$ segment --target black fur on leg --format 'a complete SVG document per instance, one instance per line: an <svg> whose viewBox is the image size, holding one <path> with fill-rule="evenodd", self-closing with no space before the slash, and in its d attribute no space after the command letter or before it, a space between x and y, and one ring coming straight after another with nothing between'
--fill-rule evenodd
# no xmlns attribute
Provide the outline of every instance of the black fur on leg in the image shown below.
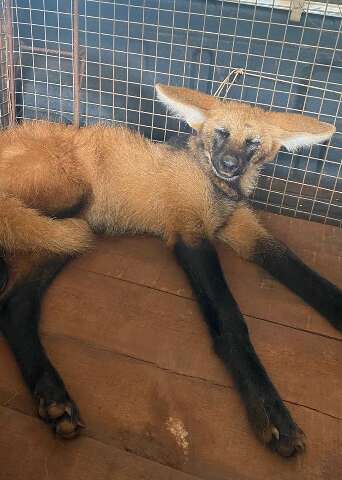
<svg viewBox="0 0 342 480"><path fill-rule="evenodd" d="M284 456L290 456L303 450L305 445L303 433L294 422L267 374L256 353L250 340L248 330L238 306L227 286L216 251L209 241L205 240L195 247L186 245L183 241L179 240L176 244L174 250L177 258L189 279L211 333L213 339L215 351L232 374L247 410L250 423L263 442L268 444L279 453Z"/></svg>
<svg viewBox="0 0 342 480"><path fill-rule="evenodd" d="M38 332L41 300L43 294L53 279L65 264L68 259L64 258L55 258L37 269L31 277L24 283L16 287L1 305L0 316L0 327L15 357L24 379L27 385L37 401L39 415L50 424L57 433L66 438L70 438L76 435L81 425L77 407L70 397L59 374L51 363L41 343Z"/></svg>
<svg viewBox="0 0 342 480"><path fill-rule="evenodd" d="M307 303L328 319L331 324L337 329L342 330L342 291L333 284L321 276L306 265L288 248L275 240L264 240L257 242L254 255L251 260L258 264L300 297Z"/></svg>
<svg viewBox="0 0 342 480"><path fill-rule="evenodd" d="M0 294L4 291L7 285L8 281L8 268L6 263L1 257L0 259Z"/></svg>

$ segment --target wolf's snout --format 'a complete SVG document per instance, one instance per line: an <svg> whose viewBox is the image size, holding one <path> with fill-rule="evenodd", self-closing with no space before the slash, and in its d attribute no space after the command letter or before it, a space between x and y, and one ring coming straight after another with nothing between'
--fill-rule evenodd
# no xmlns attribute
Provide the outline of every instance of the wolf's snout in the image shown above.
<svg viewBox="0 0 342 480"><path fill-rule="evenodd" d="M239 163L238 159L229 155L224 157L220 160L220 169L224 172L230 175L236 175L239 171Z"/></svg>

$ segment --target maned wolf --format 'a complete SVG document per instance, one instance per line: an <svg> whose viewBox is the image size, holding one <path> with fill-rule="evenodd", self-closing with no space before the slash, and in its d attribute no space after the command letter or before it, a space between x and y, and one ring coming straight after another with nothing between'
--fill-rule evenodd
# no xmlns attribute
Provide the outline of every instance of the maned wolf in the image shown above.
<svg viewBox="0 0 342 480"><path fill-rule="evenodd" d="M273 159L282 145L290 150L326 141L335 132L334 126L303 115L269 112L241 103L223 102L202 93L181 88L157 85L158 98L196 131L182 148L165 144L155 144L126 129L95 126L78 129L58 124L27 123L0 133L0 242L2 257L0 264L1 304L0 327L14 354L26 382L37 401L39 414L60 435L67 438L77 434L81 425L77 408L41 345L38 332L40 299L49 283L68 259L87 250L93 243L94 233L100 232L110 235L145 232L162 237L172 249L189 278L212 336L215 350L232 374L246 408L251 425L261 440L282 455L289 456L303 450L305 445L304 434L292 419L261 363L251 343L244 319L226 283L212 241L218 239L232 247L241 256L260 265L323 315L338 329L342 330L342 291L303 264L286 246L273 238L258 221L247 202L262 164Z"/></svg>

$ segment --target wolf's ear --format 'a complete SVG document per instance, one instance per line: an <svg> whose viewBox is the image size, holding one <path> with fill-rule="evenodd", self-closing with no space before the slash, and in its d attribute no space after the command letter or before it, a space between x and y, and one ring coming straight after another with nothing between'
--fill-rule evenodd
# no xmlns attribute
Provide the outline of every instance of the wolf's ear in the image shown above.
<svg viewBox="0 0 342 480"><path fill-rule="evenodd" d="M158 99L168 107L170 111L176 114L180 118L187 122L194 129L198 130L207 119L209 110L210 110L218 106L218 100L210 96L200 92L181 87L168 86L160 84L156 84L155 88L157 93Z"/></svg>
<svg viewBox="0 0 342 480"><path fill-rule="evenodd" d="M289 151L294 151L302 147L309 146L326 141L333 135L336 130L334 125L320 121L314 118L307 116L298 114L275 112L267 112L265 120L267 121L267 125L271 128L272 133L276 140Z"/></svg>

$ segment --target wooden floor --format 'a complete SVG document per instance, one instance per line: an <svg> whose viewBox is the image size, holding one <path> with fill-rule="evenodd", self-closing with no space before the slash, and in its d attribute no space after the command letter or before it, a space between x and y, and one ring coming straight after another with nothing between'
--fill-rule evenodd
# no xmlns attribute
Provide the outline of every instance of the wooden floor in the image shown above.
<svg viewBox="0 0 342 480"><path fill-rule="evenodd" d="M36 418L34 405L24 386L4 341L0 337L0 480L196 480L270 480L342 480L342 336L317 314L258 268L239 259L229 249L220 247L220 254L228 280L246 318L255 346L287 405L306 434L308 446L306 454L296 459L284 460L269 451L256 440L250 430L241 403L230 378L212 352L207 332L184 276L168 250L157 239L142 238L101 239L95 251L71 264L57 279L48 292L43 307L42 329L44 344L78 404L87 427L80 438L70 441L57 440L42 422ZM300 254L305 261L342 287L342 231L336 228L263 213L264 221L274 233Z"/></svg>

